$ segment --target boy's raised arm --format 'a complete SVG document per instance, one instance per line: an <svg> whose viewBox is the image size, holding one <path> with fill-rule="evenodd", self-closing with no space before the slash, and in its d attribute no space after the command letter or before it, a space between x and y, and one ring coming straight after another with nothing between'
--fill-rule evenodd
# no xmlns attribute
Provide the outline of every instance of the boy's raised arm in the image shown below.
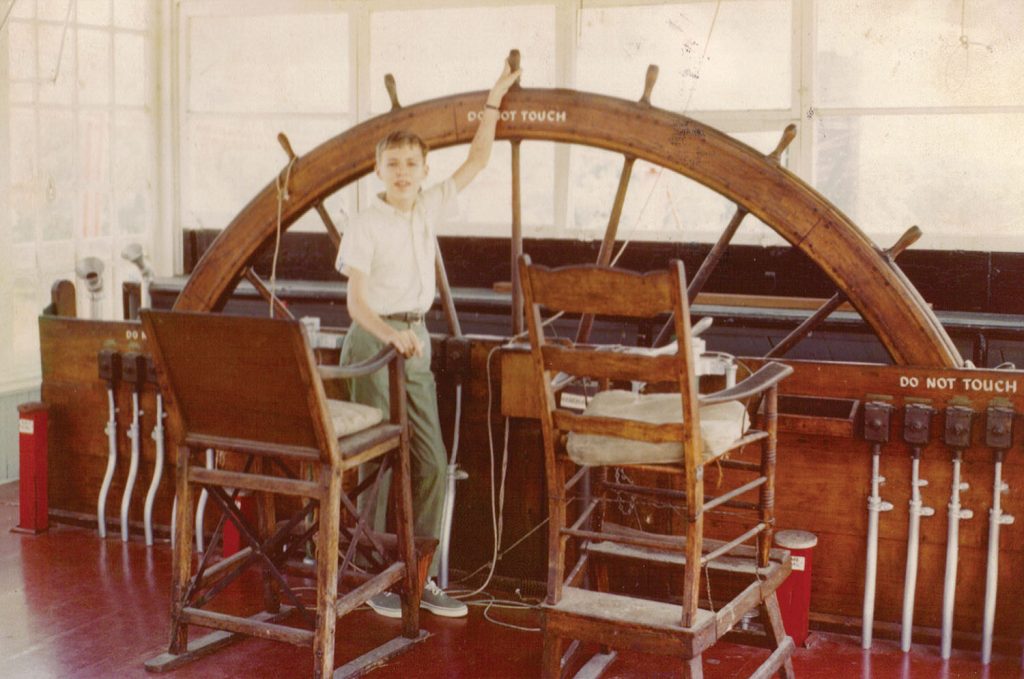
<svg viewBox="0 0 1024 679"><path fill-rule="evenodd" d="M452 178L455 183L456 189L460 191L471 182L488 163L490 158L501 101L513 83L520 77L521 69L513 71L507 60L504 64L503 72L489 92L483 114L478 128L471 143L466 161L453 173Z"/></svg>

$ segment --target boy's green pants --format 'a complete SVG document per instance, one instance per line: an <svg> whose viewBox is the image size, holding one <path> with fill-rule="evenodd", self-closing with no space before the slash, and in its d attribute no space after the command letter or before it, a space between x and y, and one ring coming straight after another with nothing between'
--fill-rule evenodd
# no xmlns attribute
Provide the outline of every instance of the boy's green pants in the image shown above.
<svg viewBox="0 0 1024 679"><path fill-rule="evenodd" d="M400 321L384 320L395 329L414 329L422 344L424 355L405 359L405 371L410 442L412 501L414 520L414 535L439 538L446 487L447 456L439 423L435 381L431 369L431 348L430 339L424 323L411 324ZM386 367L369 376L350 380L350 394L353 401L378 408L388 417L389 409L389 393L388 372ZM344 339L340 363L346 365L372 358L385 346L381 341L354 323ZM369 523L376 530L385 531L391 471L383 479L369 517ZM377 471L378 463L368 463L361 466L359 472L360 481ZM438 555L436 549L428 575L436 576ZM360 511L364 503L361 495Z"/></svg>

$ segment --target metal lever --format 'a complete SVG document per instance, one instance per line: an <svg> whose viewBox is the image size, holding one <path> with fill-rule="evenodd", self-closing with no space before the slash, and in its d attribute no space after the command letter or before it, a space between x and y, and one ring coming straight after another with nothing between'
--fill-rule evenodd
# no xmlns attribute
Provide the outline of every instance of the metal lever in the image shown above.
<svg viewBox="0 0 1024 679"><path fill-rule="evenodd" d="M935 411L931 406L923 403L910 403L904 407L904 425L903 438L911 447L912 464L911 485L911 498L909 502L909 521L907 555L902 613L901 642L901 651L906 652L910 651L919 552L920 528L920 518L934 515L934 509L923 505L920 489L928 485L927 481L920 478L919 462L922 448L929 442L931 418Z"/></svg>

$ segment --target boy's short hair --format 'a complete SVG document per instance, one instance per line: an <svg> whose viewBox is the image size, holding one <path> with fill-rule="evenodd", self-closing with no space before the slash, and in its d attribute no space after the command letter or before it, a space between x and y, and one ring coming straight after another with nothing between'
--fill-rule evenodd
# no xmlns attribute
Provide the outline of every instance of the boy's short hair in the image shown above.
<svg viewBox="0 0 1024 679"><path fill-rule="evenodd" d="M378 142L376 147L375 160L379 163L382 155L385 150L404 146L414 146L420 149L425 160L430 147L416 134L407 130L398 130L390 133Z"/></svg>

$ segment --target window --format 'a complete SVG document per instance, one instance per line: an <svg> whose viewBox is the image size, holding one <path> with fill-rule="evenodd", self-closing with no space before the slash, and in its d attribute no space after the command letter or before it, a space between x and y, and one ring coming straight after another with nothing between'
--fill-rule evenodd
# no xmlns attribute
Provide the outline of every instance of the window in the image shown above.
<svg viewBox="0 0 1024 679"><path fill-rule="evenodd" d="M7 266L0 267L0 375L0 386L24 382L38 375L37 315L49 301L50 286L58 279L75 279L75 264L86 257L96 257L104 264L102 311L105 318L121 317L121 284L138 276L136 268L120 257L123 247L135 241L151 252L157 209L157 140L154 37L157 4L144 2L17 0L3 33L7 78L3 81L5 110L7 196L0 219L0 242L5 246ZM78 294L79 315L88 316L91 302L84 290Z"/></svg>

